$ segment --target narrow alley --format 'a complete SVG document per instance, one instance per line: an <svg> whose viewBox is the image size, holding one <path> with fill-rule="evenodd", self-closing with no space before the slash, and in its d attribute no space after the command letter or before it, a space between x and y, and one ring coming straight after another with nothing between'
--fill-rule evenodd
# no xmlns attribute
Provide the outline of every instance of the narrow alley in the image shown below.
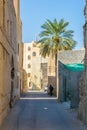
<svg viewBox="0 0 87 130"><path fill-rule="evenodd" d="M62 103L58 103L57 99L54 97L53 96L51 97L45 93L43 92L28 92L28 93L23 95L17 103L16 103L14 108L12 108L11 112L10 112L0 128L0 130L87 130L87 127L78 119L77 118L76 112L75 110L71 110Z"/></svg>

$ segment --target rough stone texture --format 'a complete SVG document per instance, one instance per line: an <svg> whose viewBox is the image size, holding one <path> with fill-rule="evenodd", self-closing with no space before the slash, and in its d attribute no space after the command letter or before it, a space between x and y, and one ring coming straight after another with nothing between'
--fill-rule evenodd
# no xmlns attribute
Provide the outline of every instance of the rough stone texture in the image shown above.
<svg viewBox="0 0 87 130"><path fill-rule="evenodd" d="M71 98L71 102L70 106L71 104L71 108L78 108L79 104L79 80L82 74L82 72L70 72L70 86Z"/></svg>
<svg viewBox="0 0 87 130"><path fill-rule="evenodd" d="M0 125L7 114L9 110L9 109L13 104L15 100L18 97L19 93L18 82L17 76L18 72L18 64L17 60L18 54L18 42L17 32L18 28L17 23L17 19L13 2L12 0L0 0ZM11 70L13 69L13 73L10 72L12 72ZM15 75L14 77L12 76L13 74Z"/></svg>
<svg viewBox="0 0 87 130"><path fill-rule="evenodd" d="M48 83L48 70L47 72L48 64L46 63L41 63L41 70L42 76L41 85L41 89L44 89L45 85L46 87Z"/></svg>
<svg viewBox="0 0 87 130"><path fill-rule="evenodd" d="M70 107L73 108L78 107L79 99L79 79L82 73L83 72L77 72L73 71L75 72L69 70L65 67L63 63L60 62L58 63L59 67L59 73L58 78L59 76L59 85L58 83L59 89L59 98L58 96L59 101L63 102L66 101L70 101Z"/></svg>
<svg viewBox="0 0 87 130"><path fill-rule="evenodd" d="M18 63L17 70L17 81L18 79L17 83L18 81L18 86L21 88L19 89L18 90L18 96L20 96L20 89L22 91L23 85L23 50L22 35L22 22L20 18L20 0L13 0L14 6L16 17L16 21L17 31L16 29L17 33L17 52L18 50L17 55L17 65Z"/></svg>
<svg viewBox="0 0 87 130"><path fill-rule="evenodd" d="M59 51L58 56L58 61L59 61L64 64L70 64L79 63L83 63L84 62L85 50L68 50L66 51ZM53 84L55 90L54 90L56 95L57 91L56 93L57 90L59 95L59 86L57 89L56 85L57 87L56 82L56 78L55 74L56 76L55 69L55 58L51 56L49 56L48 59L48 82L49 84ZM58 69L59 71L59 67L58 65ZM54 77L53 79L50 77ZM58 82L60 82L59 79ZM61 81L62 83L64 82L62 81ZM55 78L55 81L54 79Z"/></svg>
<svg viewBox="0 0 87 130"><path fill-rule="evenodd" d="M62 86L64 86L63 82L67 82L68 85L69 83L68 84L69 80L65 81L65 80L70 78L69 72L66 70L63 64L72 64L79 63L83 63L84 61L85 50L68 50L66 51L59 51L58 56L58 74L59 72L58 85L59 83L58 91L59 97L58 95L59 99L59 100L64 101L65 100L64 97L64 93L63 95L64 89ZM73 75L72 73L71 75Z"/></svg>
<svg viewBox="0 0 87 130"><path fill-rule="evenodd" d="M80 93L79 97L80 95L80 100L78 113L78 117L82 120L87 124L87 0L86 0L86 4L84 12L85 16L86 21L85 19L84 32L84 40L85 54L85 70L80 80L79 89L80 89Z"/></svg>
<svg viewBox="0 0 87 130"><path fill-rule="evenodd" d="M70 64L79 63L83 63L84 61L85 54L85 50L74 50L70 51L72 50L69 50L65 51L59 51L58 56L58 60L64 64Z"/></svg>
<svg viewBox="0 0 87 130"><path fill-rule="evenodd" d="M23 86L24 84L23 71L23 43L20 41L23 39L20 39L19 50L19 71L20 69L19 81L20 93L22 93Z"/></svg>
<svg viewBox="0 0 87 130"><path fill-rule="evenodd" d="M51 54L48 58L48 85L52 84L51 85L53 86L54 90L53 89L53 94L57 96L57 90L56 79L55 66L55 56L54 58Z"/></svg>
<svg viewBox="0 0 87 130"><path fill-rule="evenodd" d="M28 88L26 87L27 85L27 74L25 70L23 70L23 85L22 83L23 86L21 91L23 92L27 92Z"/></svg>
<svg viewBox="0 0 87 130"><path fill-rule="evenodd" d="M48 76L48 86L51 84L52 85L54 89L53 88L53 93L56 97L56 77L54 76Z"/></svg>
<svg viewBox="0 0 87 130"><path fill-rule="evenodd" d="M51 54L48 58L48 76L55 76L55 56L54 58Z"/></svg>
<svg viewBox="0 0 87 130"><path fill-rule="evenodd" d="M66 88L69 89L70 87L71 86L73 86L71 88L73 88L74 85L75 86L77 86L78 82L78 79L76 83L74 81L73 83L74 79L74 73L73 73L69 71L66 69L65 70L64 64L70 64L83 63L84 61L85 50L74 50L70 51L72 50L68 50L66 51L59 51L58 56L58 62L59 60L58 64L59 76L59 81L58 85L59 84L58 88L59 92L58 90L59 98L59 100L62 101L68 100L65 98L67 95L65 95L65 90L67 91L69 90L66 90L64 86L65 86L65 82L66 84ZM79 77L79 74L77 73L75 73L76 75L76 79L80 78ZM74 104L70 106L74 107L73 105L76 103L72 103L74 99L72 97L72 101L71 104ZM76 88L72 89L72 90L76 91L74 89L78 88L79 87L75 87ZM71 85L70 84L71 81L70 76L72 79L72 81ZM73 92L72 94L74 94ZM78 103L77 104L78 106Z"/></svg>
<svg viewBox="0 0 87 130"><path fill-rule="evenodd" d="M59 90L58 95L58 100L62 102L63 102L67 100L67 95L65 90L68 89L69 89L69 71L65 68L64 64L59 61L58 63L59 69L58 76L59 80L58 85ZM66 79L66 83L65 81Z"/></svg>

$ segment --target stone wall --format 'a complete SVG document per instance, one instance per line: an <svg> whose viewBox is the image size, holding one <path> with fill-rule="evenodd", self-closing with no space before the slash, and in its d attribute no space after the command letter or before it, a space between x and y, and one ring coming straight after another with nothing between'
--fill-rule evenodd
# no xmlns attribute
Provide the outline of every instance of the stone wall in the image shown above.
<svg viewBox="0 0 87 130"><path fill-rule="evenodd" d="M69 50L65 51L60 51L58 54L58 58L59 64L58 62L59 77L59 88L58 86L59 94L59 100L62 101L66 100L65 97L66 95L63 94L64 90L63 91L64 87L63 88L64 84L62 83L66 82L66 87L70 88L72 92L71 97L71 107L75 107L78 106L78 101L79 103L78 99L78 95L79 83L79 79L82 73L83 72L79 73L81 72L71 72L65 69L64 64L73 64L84 63L85 51L86 50L74 50L70 51L72 50ZM76 94L75 96L74 94L75 90L76 91L75 95ZM76 100L76 96L77 96L77 100ZM76 82L73 81L76 80ZM75 87L75 88L73 87L74 85ZM77 101L76 103L75 100ZM65 80L67 81L64 81Z"/></svg>
<svg viewBox="0 0 87 130"><path fill-rule="evenodd" d="M69 72L65 67L64 64L59 61L58 64L59 69L58 76L59 80L58 85L59 92L58 90L58 100L61 102L63 102L67 100L67 95L66 92L67 94L66 89L70 88L69 87L69 75L70 77Z"/></svg>
<svg viewBox="0 0 87 130"><path fill-rule="evenodd" d="M20 40L19 49L19 67L20 73L19 77L20 75L19 79L20 81L19 80L20 93L22 93L22 89L24 84L23 71L23 42L22 44ZM22 39L21 38L21 40L22 40Z"/></svg>
<svg viewBox="0 0 87 130"><path fill-rule="evenodd" d="M84 33L84 40L85 54L85 70L81 78L79 83L79 87L80 95L79 94L80 100L78 112L78 117L82 120L87 124L87 0L86 1L86 5L84 10L85 18Z"/></svg>
<svg viewBox="0 0 87 130"><path fill-rule="evenodd" d="M55 56L54 58L51 54L48 58L48 85L50 85L50 83L53 87L54 88L53 93L56 97L57 95L57 89L56 85L57 87L56 83L56 79L55 66Z"/></svg>
<svg viewBox="0 0 87 130"><path fill-rule="evenodd" d="M16 17L16 19L17 23L16 21L17 31L16 29L17 33L17 62L18 66L17 71L18 87L19 88L18 91L20 97L20 90L22 89L23 85L23 50L22 35L22 22L20 18L20 0L13 0Z"/></svg>
<svg viewBox="0 0 87 130"><path fill-rule="evenodd" d="M59 51L58 56L58 61L59 61L63 64L70 64L79 63L83 63L84 61L85 54L85 50L66 50L68 51L64 50L66 51ZM56 96L57 91L56 93L57 90L59 94L59 86L57 89L56 85L57 87L56 83L56 79L55 66L55 57L49 56L48 59L48 84L53 84L53 85L55 89L53 90L56 92L54 92ZM58 69L59 71L59 67L58 65ZM59 79L58 82L60 82Z"/></svg>
<svg viewBox="0 0 87 130"><path fill-rule="evenodd" d="M0 124L1 124L3 120L6 116L8 112L13 105L19 94L18 81L17 77L18 71L18 65L17 58L18 54L17 33L17 22L16 15L14 7L13 2L12 0L0 0Z"/></svg>
<svg viewBox="0 0 87 130"><path fill-rule="evenodd" d="M86 121L87 115L87 89L85 83L85 74L86 76L85 72L84 72L79 81L79 101L80 99L78 113L78 117L82 120L87 124L87 119Z"/></svg>
<svg viewBox="0 0 87 130"><path fill-rule="evenodd" d="M45 90L44 89L44 87L47 86L48 82L48 71L47 70L48 66L47 65L49 64L45 63L41 63L41 70L42 76L41 85L41 89Z"/></svg>
<svg viewBox="0 0 87 130"><path fill-rule="evenodd" d="M60 62L58 63L59 67L59 75L58 73L59 81L59 85L58 83L59 89L59 95L58 93L59 96L58 97L59 101L63 102L66 101L70 101L70 107L73 108L78 107L79 101L79 78L80 78L82 74L82 70L81 72L79 71L71 71L66 68L65 65Z"/></svg>
<svg viewBox="0 0 87 130"><path fill-rule="evenodd" d="M68 50L66 51L59 51L58 56L58 60L64 64L70 64L79 63L83 63L84 62L85 54L85 50Z"/></svg>
<svg viewBox="0 0 87 130"><path fill-rule="evenodd" d="M54 76L48 76L48 86L51 84L52 85L54 89L53 88L53 93L56 97L56 88L57 90L56 85L56 77Z"/></svg>
<svg viewBox="0 0 87 130"><path fill-rule="evenodd" d="M71 98L71 105L70 103L71 108L78 108L79 104L79 80L82 74L82 72L71 72L70 75L70 84Z"/></svg>
<svg viewBox="0 0 87 130"><path fill-rule="evenodd" d="M9 82L10 78L10 63L9 62L10 58L7 52L3 47L0 42L0 76L1 74L0 79L0 124L2 120L3 120L7 113L9 109L10 94L10 90L11 82Z"/></svg>

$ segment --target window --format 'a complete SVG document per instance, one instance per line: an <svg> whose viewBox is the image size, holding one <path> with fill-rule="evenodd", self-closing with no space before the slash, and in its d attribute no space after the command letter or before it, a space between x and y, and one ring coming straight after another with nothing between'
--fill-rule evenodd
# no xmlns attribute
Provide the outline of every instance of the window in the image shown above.
<svg viewBox="0 0 87 130"><path fill-rule="evenodd" d="M30 75L32 74L28 73L28 77L30 77Z"/></svg>
<svg viewBox="0 0 87 130"><path fill-rule="evenodd" d="M28 51L32 50L30 49L32 48L28 47Z"/></svg>
<svg viewBox="0 0 87 130"><path fill-rule="evenodd" d="M31 82L29 82L29 87L31 87Z"/></svg>
<svg viewBox="0 0 87 130"><path fill-rule="evenodd" d="M32 65L28 64L28 68L31 68L31 66Z"/></svg>
<svg viewBox="0 0 87 130"><path fill-rule="evenodd" d="M31 58L30 54L29 56L28 54L28 60L32 59Z"/></svg>
<svg viewBox="0 0 87 130"><path fill-rule="evenodd" d="M33 52L32 55L35 56L36 56L36 52Z"/></svg>

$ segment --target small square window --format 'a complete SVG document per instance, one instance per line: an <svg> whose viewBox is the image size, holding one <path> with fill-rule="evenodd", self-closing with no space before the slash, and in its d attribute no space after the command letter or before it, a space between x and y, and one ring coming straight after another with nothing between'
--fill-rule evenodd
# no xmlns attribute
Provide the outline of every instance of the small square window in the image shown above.
<svg viewBox="0 0 87 130"><path fill-rule="evenodd" d="M28 64L28 68L31 68L31 66L32 65Z"/></svg>
<svg viewBox="0 0 87 130"><path fill-rule="evenodd" d="M36 56L36 52L33 52L32 55L35 56Z"/></svg>
<svg viewBox="0 0 87 130"><path fill-rule="evenodd" d="M30 75L32 74L28 73L28 77L32 76Z"/></svg>
<svg viewBox="0 0 87 130"><path fill-rule="evenodd" d="M28 47L28 51L32 50L30 49L32 48Z"/></svg>
<svg viewBox="0 0 87 130"><path fill-rule="evenodd" d="M28 54L28 60L32 59L31 58L30 54L29 56Z"/></svg>

